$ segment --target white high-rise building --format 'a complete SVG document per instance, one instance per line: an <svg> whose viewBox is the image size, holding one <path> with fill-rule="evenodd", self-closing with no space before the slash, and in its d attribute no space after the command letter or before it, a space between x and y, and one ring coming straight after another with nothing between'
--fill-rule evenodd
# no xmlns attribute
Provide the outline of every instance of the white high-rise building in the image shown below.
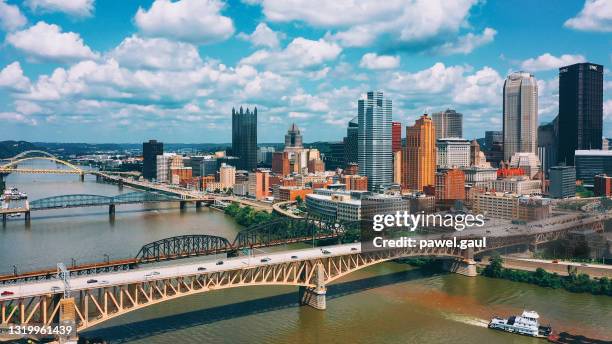
<svg viewBox="0 0 612 344"><path fill-rule="evenodd" d="M231 166L224 163L222 163L222 164L219 171L219 180L222 188L233 188L235 184L235 180L236 170L234 166Z"/></svg>
<svg viewBox="0 0 612 344"><path fill-rule="evenodd" d="M516 72L509 75L504 83L503 94L503 134L504 160L509 161L514 154L518 152L527 152L537 154L538 107L538 88L536 79L531 74L523 72Z"/></svg>
<svg viewBox="0 0 612 344"><path fill-rule="evenodd" d="M391 131L392 125L392 100L383 98L383 92L377 91L369 91L366 98L358 100L358 155L359 173L368 177L368 190L373 191L378 191L382 187L393 183L393 176L392 135Z"/></svg>
<svg viewBox="0 0 612 344"><path fill-rule="evenodd" d="M437 168L451 168L470 167L470 141L460 138L444 138L437 140Z"/></svg>
<svg viewBox="0 0 612 344"><path fill-rule="evenodd" d="M170 175L171 167L182 167L182 163L180 166L178 163L178 156L174 153L165 153L162 155L158 155L156 162L156 181L162 183L167 183L171 182ZM172 165L174 161L174 166Z"/></svg>

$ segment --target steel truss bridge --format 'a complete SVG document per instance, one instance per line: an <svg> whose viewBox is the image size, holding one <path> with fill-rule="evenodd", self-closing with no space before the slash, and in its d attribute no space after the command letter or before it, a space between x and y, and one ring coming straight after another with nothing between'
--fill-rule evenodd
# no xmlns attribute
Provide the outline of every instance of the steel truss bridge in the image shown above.
<svg viewBox="0 0 612 344"><path fill-rule="evenodd" d="M233 256L240 251L288 244L337 238L341 237L348 229L356 230L359 222L351 222L339 224L322 222L316 219L306 218L280 218L269 222L249 227L239 232L232 242L222 237L211 235L184 235L161 239L144 245L133 258L103 261L71 266L67 268L72 276L87 275L133 269L143 264L192 257L227 253ZM44 269L44 270L10 274L11 275L0 275L0 285L32 281L52 279L56 277L56 269Z"/></svg>
<svg viewBox="0 0 612 344"><path fill-rule="evenodd" d="M114 196L107 196L87 194L78 194L54 196L36 200L30 202L30 210L39 210L63 208L99 206L107 206L123 204L145 203L181 201L180 197L154 192L142 192L139 191L121 194Z"/></svg>
<svg viewBox="0 0 612 344"><path fill-rule="evenodd" d="M360 244L348 244L273 253L258 257L244 256L226 259L222 265L211 262L193 262L181 265L173 264L166 266L145 265L125 271L85 276L72 276L65 286L60 279L1 286L0 290L11 290L15 293L0 299L0 315L3 326L38 323L49 325L59 322L72 323L81 331L129 312L181 297L210 291L236 287L274 285L298 286L300 303L319 309L326 309L325 297L327 285L353 272L372 265L400 258L429 256L447 259L445 266L451 271L470 276L476 276L474 255L488 251L521 244L536 244L561 238L571 231L582 230L602 231L602 215L577 218L561 217L551 222L553 230L547 231L534 229L526 233L488 235L487 247L463 250L453 247L431 248L406 248L363 250ZM144 246L136 257L145 261L164 257L189 256L198 252L213 252L221 250L230 242L211 236L182 236L158 241ZM234 243L257 238L274 242L274 235L259 231L255 236L248 228ZM459 232L456 236L460 239L478 239L483 237L466 232ZM444 235L434 234L425 237L443 239ZM265 241L245 241L253 246Z"/></svg>

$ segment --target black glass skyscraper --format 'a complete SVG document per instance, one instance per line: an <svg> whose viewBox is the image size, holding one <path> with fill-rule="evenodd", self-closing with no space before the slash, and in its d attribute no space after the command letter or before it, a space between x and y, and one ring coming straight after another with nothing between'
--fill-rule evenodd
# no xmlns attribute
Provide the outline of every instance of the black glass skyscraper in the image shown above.
<svg viewBox="0 0 612 344"><path fill-rule="evenodd" d="M559 137L557 162L573 166L575 150L602 149L603 97L603 66L590 63L579 63L565 67L559 68Z"/></svg>
<svg viewBox="0 0 612 344"><path fill-rule="evenodd" d="M150 180L155 179L157 174L157 155L163 155L163 143L155 140L150 140L143 143L143 178Z"/></svg>
<svg viewBox="0 0 612 344"><path fill-rule="evenodd" d="M245 170L250 171L257 168L257 108L252 112L247 108L245 113L241 106L237 113L233 107L232 112L232 154L239 158L237 164L236 168L240 170Z"/></svg>
<svg viewBox="0 0 612 344"><path fill-rule="evenodd" d="M358 163L358 117L354 117L348 124L347 131L347 135L344 139L344 160L345 164L354 163Z"/></svg>

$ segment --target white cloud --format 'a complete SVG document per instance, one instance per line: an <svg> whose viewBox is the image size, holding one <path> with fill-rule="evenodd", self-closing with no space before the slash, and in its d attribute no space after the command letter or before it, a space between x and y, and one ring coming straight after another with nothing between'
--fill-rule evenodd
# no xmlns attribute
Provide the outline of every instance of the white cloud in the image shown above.
<svg viewBox="0 0 612 344"><path fill-rule="evenodd" d="M266 23L259 23L253 33L249 35L244 33L238 34L238 37L244 40L251 42L255 46L262 46L272 48L278 48L281 40L285 36L283 33L274 31L268 27Z"/></svg>
<svg viewBox="0 0 612 344"><path fill-rule="evenodd" d="M393 69L398 67L400 63L400 56L378 55L375 53L367 53L362 56L360 63L360 67L373 70L382 69Z"/></svg>
<svg viewBox="0 0 612 344"><path fill-rule="evenodd" d="M573 29L587 31L591 31L612 32L612 2L608 0L586 0L583 9L579 12L577 16L569 19L564 24L564 26Z"/></svg>
<svg viewBox="0 0 612 344"><path fill-rule="evenodd" d="M603 104L603 115L604 119L608 120L612 119L612 99L607 99L609 100L605 100Z"/></svg>
<svg viewBox="0 0 612 344"><path fill-rule="evenodd" d="M544 53L546 54L541 55L536 58L530 58L526 60L521 63L521 68L527 71L539 71L555 69L560 67L582 62L586 61L586 58L582 55L575 55L565 54L558 57L554 56L549 53Z"/></svg>
<svg viewBox="0 0 612 344"><path fill-rule="evenodd" d="M6 39L9 44L24 52L30 57L36 59L58 61L68 61L84 59L94 59L98 57L98 54L93 52L83 41L78 33L70 32L63 33L60 27L54 24L50 24L40 21L35 25L27 29L9 34Z"/></svg>
<svg viewBox="0 0 612 344"><path fill-rule="evenodd" d="M150 36L164 37L202 44L224 40L230 37L234 32L234 28L231 18L219 14L225 5L219 0L182 0L174 2L167 0L156 0L148 11L139 7L135 17L136 25L143 34Z"/></svg>
<svg viewBox="0 0 612 344"><path fill-rule="evenodd" d="M15 102L15 109L20 113L27 115L29 115L37 113L41 113L44 109L36 103L30 101L18 100L16 101Z"/></svg>
<svg viewBox="0 0 612 344"><path fill-rule="evenodd" d="M133 35L123 40L118 46L109 53L109 56L113 57L123 66L131 68L145 68L174 70L187 69L191 69L203 64L197 49L194 45L188 43L171 41L163 38L142 38L136 35Z"/></svg>
<svg viewBox="0 0 612 344"><path fill-rule="evenodd" d="M339 0L335 1L317 0L295 0L291 1L277 0L262 0L263 13L268 20L278 22L301 21L313 26L333 30L327 37L337 39L343 46L355 46L362 47L391 40L396 46L411 45L424 47L443 44L448 41L452 41L461 28L468 27L467 20L471 7L480 2L476 0L459 0L455 1L437 0L415 0L411 1L397 0L380 1L376 0Z"/></svg>
<svg viewBox="0 0 612 344"><path fill-rule="evenodd" d="M8 65L0 71L0 87L7 88L16 91L24 91L28 89L30 85L30 81L23 73L20 63L17 61Z"/></svg>
<svg viewBox="0 0 612 344"><path fill-rule="evenodd" d="M266 65L268 68L278 70L291 70L308 68L314 66L321 65L322 63L336 59L342 50L337 44L321 39L316 41L298 37L293 40L285 49L279 50L259 50L249 56L242 59L240 64L261 65Z"/></svg>
<svg viewBox="0 0 612 344"><path fill-rule="evenodd" d="M19 28L23 26L27 23L27 19L21 12L18 6L14 5L7 4L5 0L0 0L0 28L7 31L12 31Z"/></svg>
<svg viewBox="0 0 612 344"><path fill-rule="evenodd" d="M79 17L87 17L91 16L94 8L94 0L26 0L26 3L32 11L51 12L60 12Z"/></svg>
<svg viewBox="0 0 612 344"><path fill-rule="evenodd" d="M37 123L38 122L34 119L28 117L23 114L15 112L0 112L0 120L5 121L16 122L23 123L31 125L36 125Z"/></svg>
<svg viewBox="0 0 612 344"><path fill-rule="evenodd" d="M454 54L468 54L477 48L493 41L497 31L491 28L486 27L480 35L471 33L465 35L457 38L457 40L452 42L447 42L438 47L433 50L447 55Z"/></svg>

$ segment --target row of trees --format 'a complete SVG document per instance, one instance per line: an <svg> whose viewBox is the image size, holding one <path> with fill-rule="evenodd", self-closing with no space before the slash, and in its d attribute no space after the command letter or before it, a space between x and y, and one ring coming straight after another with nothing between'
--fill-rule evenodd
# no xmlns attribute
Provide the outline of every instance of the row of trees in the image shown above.
<svg viewBox="0 0 612 344"><path fill-rule="evenodd" d="M570 273L569 276L561 276L556 273L550 273L541 268L537 268L535 272L509 269L503 267L503 261L501 257L496 256L491 259L490 263L486 268L482 270L482 275L489 277L506 279L514 281L535 284L539 286L557 289L564 289L573 292L585 292L600 295L605 295L612 296L612 280L605 277L595 280L590 278L588 274L582 274Z"/></svg>
<svg viewBox="0 0 612 344"><path fill-rule="evenodd" d="M223 211L234 218L238 224L247 227L269 221L273 219L274 215L264 211L257 211L249 206L243 207L241 208L238 203L234 202L228 206Z"/></svg>

